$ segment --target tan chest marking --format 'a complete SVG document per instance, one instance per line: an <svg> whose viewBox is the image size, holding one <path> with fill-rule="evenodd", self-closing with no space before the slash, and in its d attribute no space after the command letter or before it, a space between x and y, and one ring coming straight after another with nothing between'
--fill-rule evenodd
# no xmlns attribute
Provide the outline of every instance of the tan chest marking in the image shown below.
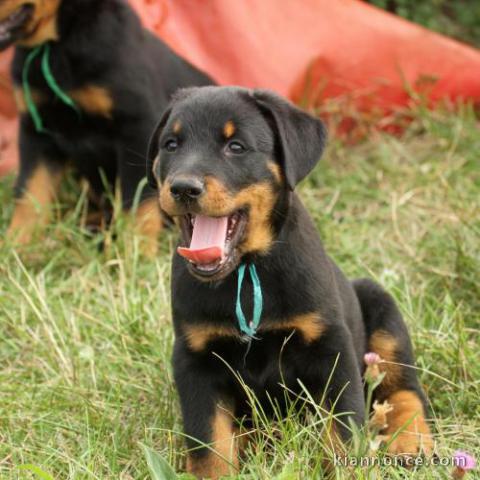
<svg viewBox="0 0 480 480"><path fill-rule="evenodd" d="M325 327L318 313L307 313L292 318L282 322L268 322L268 320L260 326L259 333L264 333L284 331L296 331L300 333L307 344L319 339L324 331ZM186 325L184 328L184 336L190 348L196 352L200 352L204 350L209 342L223 338L236 338L240 340L241 336L237 329L232 326L194 325Z"/></svg>
<svg viewBox="0 0 480 480"><path fill-rule="evenodd" d="M208 343L214 340L224 337L236 337L240 338L238 331L233 327L209 325L189 325L184 327L184 336L188 344L193 351L198 352L203 351Z"/></svg>
<svg viewBox="0 0 480 480"><path fill-rule="evenodd" d="M88 85L84 87L70 91L67 94L78 106L81 110L90 114L110 119L112 118L114 103L111 93L106 88L92 85ZM22 88L18 87L14 90L15 99L19 112L23 114L27 113L28 109L25 94ZM31 93L34 104L38 107L47 104L48 100L46 95L42 92L38 90L32 89Z"/></svg>
<svg viewBox="0 0 480 480"><path fill-rule="evenodd" d="M88 85L81 88L68 92L68 94L82 110L90 114L100 116L111 120L114 106L114 102L110 91L104 87L93 85Z"/></svg>
<svg viewBox="0 0 480 480"><path fill-rule="evenodd" d="M263 327L261 326L259 330L260 332L264 331L268 332L275 331L281 331L283 330L288 331L293 330L300 333L306 343L311 343L319 339L325 330L325 326L322 321L319 313L312 312L312 313L301 314L283 322L267 323Z"/></svg>

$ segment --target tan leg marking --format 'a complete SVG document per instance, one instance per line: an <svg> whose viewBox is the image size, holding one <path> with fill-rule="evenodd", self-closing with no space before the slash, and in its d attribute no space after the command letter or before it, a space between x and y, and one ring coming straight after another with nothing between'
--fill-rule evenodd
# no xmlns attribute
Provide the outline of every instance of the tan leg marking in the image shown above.
<svg viewBox="0 0 480 480"><path fill-rule="evenodd" d="M212 447L216 452L210 450L206 455L200 458L190 455L187 462L187 471L200 478L218 479L223 476L232 475L238 470L238 448L237 441L235 437L235 430L233 426L233 416L224 408L218 405L212 423Z"/></svg>
<svg viewBox="0 0 480 480"><path fill-rule="evenodd" d="M141 237L140 247L143 254L152 259L157 254L158 248L158 237L163 228L163 224L158 202L156 198L150 198L140 203L135 214L135 233Z"/></svg>
<svg viewBox="0 0 480 480"><path fill-rule="evenodd" d="M60 183L61 177L60 173L53 173L48 170L46 166L41 164L28 180L21 198L17 199L14 212L7 234L7 238L13 240L18 244L28 244L31 240L35 229L44 227L49 223L51 215L50 207L54 200Z"/></svg>
<svg viewBox="0 0 480 480"><path fill-rule="evenodd" d="M380 371L385 373L385 377L377 389L376 394L380 401L387 401L393 408L387 415L387 428L381 434L392 435L404 427L389 446L389 453L396 454L416 455L422 451L428 455L432 453L433 441L428 425L425 420L422 402L415 392L402 389L401 377L404 366L396 364L398 344L396 339L387 332L380 330L372 335L369 342L370 350L378 354L385 362L379 364Z"/></svg>
<svg viewBox="0 0 480 480"><path fill-rule="evenodd" d="M399 389L403 366L395 364L397 361L396 353L397 349L397 340L387 332L382 330L378 330L371 335L369 342L369 350L378 354L385 362L380 363L379 366L380 372L385 373L385 376L382 382L376 391L377 395L380 400L384 400L389 394Z"/></svg>
<svg viewBox="0 0 480 480"><path fill-rule="evenodd" d="M390 436L395 437L388 447L389 452L396 455L417 455L422 452L427 455L431 455L433 451L433 441L429 427L424 417L422 402L415 392L404 390L399 390L388 397L388 402L392 405L393 410L387 414L387 422L388 426L383 433Z"/></svg>

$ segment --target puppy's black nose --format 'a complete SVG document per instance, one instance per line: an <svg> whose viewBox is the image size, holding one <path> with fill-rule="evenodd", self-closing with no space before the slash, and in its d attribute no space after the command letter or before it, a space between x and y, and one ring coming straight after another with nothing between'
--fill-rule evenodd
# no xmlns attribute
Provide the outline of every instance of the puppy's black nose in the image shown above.
<svg viewBox="0 0 480 480"><path fill-rule="evenodd" d="M173 180L171 184L170 189L171 194L174 199L178 201L190 201L198 199L204 192L204 183L199 179L195 177L184 177Z"/></svg>

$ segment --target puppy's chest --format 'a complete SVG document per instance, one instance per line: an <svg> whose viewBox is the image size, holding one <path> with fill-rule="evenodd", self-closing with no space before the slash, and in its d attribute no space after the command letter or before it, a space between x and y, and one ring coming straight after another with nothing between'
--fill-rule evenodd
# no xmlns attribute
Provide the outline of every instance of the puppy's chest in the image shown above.
<svg viewBox="0 0 480 480"><path fill-rule="evenodd" d="M117 135L114 123L114 110L113 95L105 88L87 84L82 87L61 91L62 98L44 86L40 87L32 87L28 94L23 85L15 87L15 96L18 109L21 114L31 125L34 130L44 135L57 146L67 159L75 163L82 162L86 159L97 164L102 165L115 155L115 139Z"/></svg>
<svg viewBox="0 0 480 480"><path fill-rule="evenodd" d="M214 362L220 361L239 374L243 381L256 392L268 390L272 392L282 380L287 384L293 383L305 352L308 348L298 332L292 331L278 332L260 332L253 338L241 335L235 338L229 338L223 337L210 341L205 349L205 353Z"/></svg>
<svg viewBox="0 0 480 480"><path fill-rule="evenodd" d="M205 323L183 324L181 328L181 334L190 351L210 358L214 357L239 372L244 381L255 391L276 390L280 382L293 385L304 363L317 355L317 347L325 328L319 313L311 313L293 315L289 318L281 320L263 320L253 338L243 334L235 324L231 323L219 325Z"/></svg>

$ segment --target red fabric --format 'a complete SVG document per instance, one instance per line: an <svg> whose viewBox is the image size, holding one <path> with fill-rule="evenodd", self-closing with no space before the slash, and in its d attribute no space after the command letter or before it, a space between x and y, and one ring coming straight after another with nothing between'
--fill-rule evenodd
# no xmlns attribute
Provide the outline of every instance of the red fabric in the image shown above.
<svg viewBox="0 0 480 480"><path fill-rule="evenodd" d="M357 0L240 0L209 0L201 2L194 0L152 0L162 12L150 18L151 24L160 36L180 54L208 72L221 84L236 84L274 89L279 93L299 100L309 84L323 91L324 98L353 93L363 107L404 105L409 97L405 87L420 87L424 92L427 84L430 98L473 99L480 102L480 51L430 31Z"/></svg>
<svg viewBox="0 0 480 480"><path fill-rule="evenodd" d="M413 92L420 92L432 101L447 98L453 100L470 99L480 104L480 52L475 49L432 32L356 0L179 0L131 0L147 26L153 30L178 53L207 72L219 83L270 88L297 101L303 100L316 106L328 98L346 99L358 110L386 114L393 109L407 105ZM10 138L10 134L5 132L5 120L1 115L10 116L14 113L11 92L5 87L7 58L4 53L0 58L0 134L2 138ZM6 156L0 153L0 175L2 159Z"/></svg>

